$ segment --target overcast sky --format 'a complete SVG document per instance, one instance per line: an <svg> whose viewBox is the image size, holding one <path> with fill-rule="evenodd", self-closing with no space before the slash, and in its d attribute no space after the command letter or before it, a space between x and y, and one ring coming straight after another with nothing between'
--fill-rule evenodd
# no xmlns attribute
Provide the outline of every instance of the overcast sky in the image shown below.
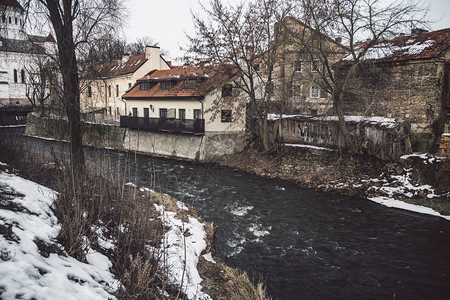
<svg viewBox="0 0 450 300"><path fill-rule="evenodd" d="M158 42L160 47L169 52L167 60L173 60L178 57L183 56L179 46L186 46L187 42L186 33L191 35L195 32L190 11L198 12L201 11L199 3L209 3L210 0L128 0L129 14L124 31L127 42L131 42L138 38L147 36ZM431 24L432 29L436 30L450 27L450 0L426 0L422 3L430 3L430 19L437 21L435 24ZM226 0L223 2L238 3L240 0Z"/></svg>

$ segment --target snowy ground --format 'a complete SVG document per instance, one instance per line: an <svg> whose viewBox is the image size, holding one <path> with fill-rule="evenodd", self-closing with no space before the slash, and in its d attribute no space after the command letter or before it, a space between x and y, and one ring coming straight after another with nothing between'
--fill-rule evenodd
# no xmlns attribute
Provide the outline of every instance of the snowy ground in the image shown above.
<svg viewBox="0 0 450 300"><path fill-rule="evenodd" d="M404 173L400 175L390 175L390 178L378 179L378 178L367 180L370 182L381 182L382 186L373 186L369 188L377 192L381 196L372 197L368 197L368 199L388 207L398 208L425 214L437 216L450 220L450 216L442 215L438 212L428 207L408 203L397 199L402 198L411 198L416 196L420 193L426 195L426 198L430 199L441 197L450 197L450 191L443 195L437 195L434 188L429 185L421 185L413 184L411 179L412 171L411 169L404 169ZM444 158L437 157L429 154L420 154L414 153L414 154L402 156L401 159L405 160L410 157L415 156L421 158L424 164L432 164L440 161Z"/></svg>
<svg viewBox="0 0 450 300"><path fill-rule="evenodd" d="M90 264L83 263L67 255L55 240L60 229L57 219L51 209L55 196L55 192L42 186L14 175L0 172L0 255L0 299L114 299L113 292L118 288L118 283L109 271L110 262L106 257L98 253L92 253Z"/></svg>
<svg viewBox="0 0 450 300"><path fill-rule="evenodd" d="M90 249L86 257L88 263L80 262L65 253L62 246L55 241L61 227L51 208L56 195L54 191L18 176L0 171L0 299L115 299L114 293L120 285L109 270L112 265L107 257ZM202 292L201 281L197 268L199 257L206 246L205 238L206 234L202 224L196 218L188 217L188 222L182 222L175 213L166 211L163 206L157 206L164 224L169 228L162 242L164 246L170 284L178 287L182 286L182 291L191 299L211 299L208 295ZM114 247L110 241L104 240L102 244L107 248ZM7 166L0 162L0 167L5 170Z"/></svg>

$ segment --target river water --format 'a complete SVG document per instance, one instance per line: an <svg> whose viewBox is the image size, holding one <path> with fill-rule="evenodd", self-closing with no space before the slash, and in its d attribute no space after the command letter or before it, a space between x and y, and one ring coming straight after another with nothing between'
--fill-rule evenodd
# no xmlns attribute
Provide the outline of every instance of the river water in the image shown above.
<svg viewBox="0 0 450 300"><path fill-rule="evenodd" d="M110 150L100 150L86 149L89 159L120 167L133 180L146 187L159 189L195 207L204 219L218 225L215 242L217 253L228 265L248 271L252 279L264 281L269 292L274 299L450 299L450 222L440 218L385 207L364 199L341 197L302 188L280 181L262 178L209 165L155 158ZM54 148L56 143L27 138L26 142L41 149Z"/></svg>

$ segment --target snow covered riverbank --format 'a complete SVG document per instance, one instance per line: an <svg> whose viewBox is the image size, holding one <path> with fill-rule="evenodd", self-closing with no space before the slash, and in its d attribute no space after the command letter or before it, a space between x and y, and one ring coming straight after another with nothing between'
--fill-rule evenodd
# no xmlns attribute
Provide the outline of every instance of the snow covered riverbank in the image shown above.
<svg viewBox="0 0 450 300"><path fill-rule="evenodd" d="M110 271L112 263L105 255L90 249L86 256L87 263L81 262L68 255L56 240L61 227L52 209L56 193L48 188L4 171L0 171L0 299L11 299L15 298L32 299L115 299L120 283ZM157 209L160 214L160 218L167 229L161 244L161 250L164 255L164 263L169 279L169 284L180 289L190 299L212 299L202 291L201 279L197 270L197 265L202 252L206 246L204 225L191 216L183 222L178 218L176 213L168 211L163 205L158 205ZM105 240L100 243L106 247L115 247L112 240ZM2 163L0 168L6 170L7 166Z"/></svg>

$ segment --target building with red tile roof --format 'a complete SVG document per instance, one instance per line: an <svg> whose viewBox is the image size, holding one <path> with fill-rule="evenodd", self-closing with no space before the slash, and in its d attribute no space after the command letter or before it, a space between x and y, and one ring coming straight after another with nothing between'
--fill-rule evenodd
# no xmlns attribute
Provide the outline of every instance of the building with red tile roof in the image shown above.
<svg viewBox="0 0 450 300"><path fill-rule="evenodd" d="M135 84L123 97L126 103L128 116L121 118L121 126L154 131L169 131L200 134L215 132L244 132L245 109L239 107L244 101L237 101L237 89L233 88L233 83L232 79L235 74L235 70L230 70L219 67L184 67L167 70L156 70L137 80Z"/></svg>
<svg viewBox="0 0 450 300"><path fill-rule="evenodd" d="M391 39L382 41L366 51L351 81L346 99L346 114L354 115L354 114L374 116L390 117L411 122L411 142L413 151L427 151L437 146L443 132L449 132L450 98L449 86L450 82L450 28L429 32L418 29L414 30L410 36L402 35ZM336 72L344 72L353 58L347 55L336 67Z"/></svg>
<svg viewBox="0 0 450 300"><path fill-rule="evenodd" d="M82 75L80 100L82 111L86 113L95 112L99 112L109 115L118 120L119 116L126 114L125 108L125 104L122 100L122 95L128 91L138 79L153 71L170 69L170 64L161 56L159 47L147 46L144 53L135 56L123 55L122 59L108 63L95 66L88 70Z"/></svg>

